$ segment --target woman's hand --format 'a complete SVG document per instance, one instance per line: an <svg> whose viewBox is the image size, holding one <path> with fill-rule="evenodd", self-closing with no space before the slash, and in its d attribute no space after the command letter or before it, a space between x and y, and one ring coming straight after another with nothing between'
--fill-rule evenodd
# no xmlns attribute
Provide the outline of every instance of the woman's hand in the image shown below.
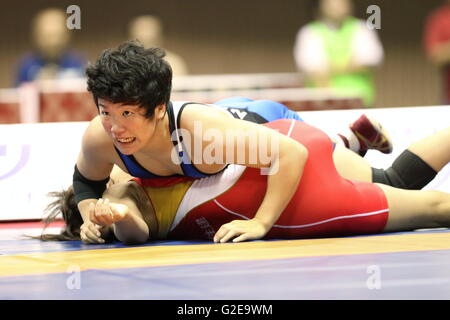
<svg viewBox="0 0 450 320"><path fill-rule="evenodd" d="M93 202L89 204L89 220L84 222L80 228L80 238L85 243L105 243L105 241L102 237L104 232L106 232L109 226L124 219L128 216L129 211L127 206L122 204L110 203L108 199L100 199L94 204Z"/></svg>
<svg viewBox="0 0 450 320"><path fill-rule="evenodd" d="M88 221L84 223L83 223L80 228L80 237L83 243L103 243L105 242L102 236L101 230L102 226L100 226L91 222L92 221Z"/></svg>
<svg viewBox="0 0 450 320"><path fill-rule="evenodd" d="M128 216L129 212L128 207L122 204L112 203L108 199L104 199L100 198L96 204L90 202L89 209L89 220L93 223L100 226L106 226L111 225L117 222L122 220Z"/></svg>
<svg viewBox="0 0 450 320"><path fill-rule="evenodd" d="M221 226L220 228L216 233L213 240L217 243L218 242L222 243L227 242L232 239L233 242L237 242L251 240L259 239L265 236L269 229L270 229L259 220L255 218L248 220L234 220Z"/></svg>

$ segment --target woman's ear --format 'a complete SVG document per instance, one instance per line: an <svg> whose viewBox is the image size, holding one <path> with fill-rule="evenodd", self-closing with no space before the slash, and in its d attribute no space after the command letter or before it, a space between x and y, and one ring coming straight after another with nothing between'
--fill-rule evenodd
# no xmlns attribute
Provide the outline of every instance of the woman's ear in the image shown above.
<svg viewBox="0 0 450 320"><path fill-rule="evenodd" d="M166 109L166 104L160 104L162 105L158 105L155 109L155 115L156 119L160 120L164 118L167 108Z"/></svg>

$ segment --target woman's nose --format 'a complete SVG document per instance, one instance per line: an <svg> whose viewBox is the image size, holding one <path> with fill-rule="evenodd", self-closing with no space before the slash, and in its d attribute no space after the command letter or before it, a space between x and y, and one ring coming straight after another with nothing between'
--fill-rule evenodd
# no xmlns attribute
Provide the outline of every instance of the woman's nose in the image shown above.
<svg viewBox="0 0 450 320"><path fill-rule="evenodd" d="M118 121L114 121L114 119L111 123L111 132L115 134L120 133L126 130L124 128L123 125Z"/></svg>

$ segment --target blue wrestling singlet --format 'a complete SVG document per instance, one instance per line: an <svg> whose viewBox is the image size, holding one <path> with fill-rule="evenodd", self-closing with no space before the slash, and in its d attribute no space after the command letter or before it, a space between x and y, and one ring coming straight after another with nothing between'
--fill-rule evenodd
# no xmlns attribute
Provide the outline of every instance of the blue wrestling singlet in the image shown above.
<svg viewBox="0 0 450 320"><path fill-rule="evenodd" d="M252 100L247 98L237 97L220 100L211 107L216 106L222 108L236 118L257 123L265 123L279 119L294 119L302 121L299 115L282 104L268 100ZM172 142L177 147L180 160L180 165L185 177L201 178L213 175L201 172L193 165L186 152L183 151L183 144L178 131L180 121L180 117L184 107L190 104L198 104L194 102L169 102L167 106L167 110L169 122L169 129L172 137L176 136L176 140ZM169 176L162 176L154 174L142 167L136 160L133 155L125 155L115 148L131 176L148 179L157 178L178 177L183 175L176 174Z"/></svg>
<svg viewBox="0 0 450 320"><path fill-rule="evenodd" d="M253 100L242 97L233 97L218 101L213 105L223 107L236 118L239 118L253 122L260 123L265 123L280 119L293 119L303 121L297 113L289 109L284 105L280 103L268 100ZM263 122L255 121L255 118L260 118ZM238 109L239 112L233 109Z"/></svg>

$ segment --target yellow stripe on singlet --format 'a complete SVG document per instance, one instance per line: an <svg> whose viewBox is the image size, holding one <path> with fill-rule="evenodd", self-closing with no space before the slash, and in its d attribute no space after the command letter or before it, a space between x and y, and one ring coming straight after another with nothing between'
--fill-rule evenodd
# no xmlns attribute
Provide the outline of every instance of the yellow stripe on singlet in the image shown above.
<svg viewBox="0 0 450 320"><path fill-rule="evenodd" d="M449 232L437 233L413 233L390 235L359 237L277 241L260 241L237 243L194 245L168 245L92 250L6 255L0 256L0 276L6 276L53 273L67 273L75 267L79 270L133 268L225 262L256 260L266 260L304 257L383 253L440 250L450 250Z"/></svg>
<svg viewBox="0 0 450 320"><path fill-rule="evenodd" d="M180 204L187 191L193 182L193 180L183 182L167 187L144 187L144 188L148 195L154 209L158 223L158 239L165 239L168 232L171 226Z"/></svg>

